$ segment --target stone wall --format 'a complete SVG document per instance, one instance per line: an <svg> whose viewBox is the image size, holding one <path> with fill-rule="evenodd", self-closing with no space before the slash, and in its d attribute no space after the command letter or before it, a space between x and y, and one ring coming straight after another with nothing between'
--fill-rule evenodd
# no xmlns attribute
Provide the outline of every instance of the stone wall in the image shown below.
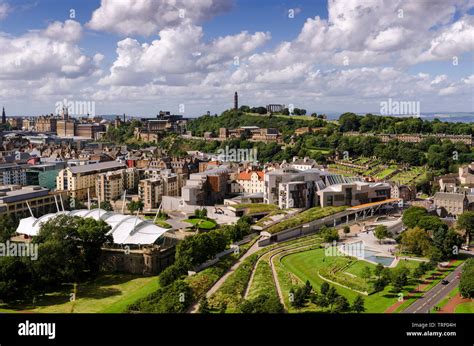
<svg viewBox="0 0 474 346"><path fill-rule="evenodd" d="M101 270L109 272L119 272L135 274L150 275L155 275L159 273L174 262L175 252L174 248L165 249L155 248L146 248L139 250L105 248L104 248L103 247L101 258Z"/></svg>

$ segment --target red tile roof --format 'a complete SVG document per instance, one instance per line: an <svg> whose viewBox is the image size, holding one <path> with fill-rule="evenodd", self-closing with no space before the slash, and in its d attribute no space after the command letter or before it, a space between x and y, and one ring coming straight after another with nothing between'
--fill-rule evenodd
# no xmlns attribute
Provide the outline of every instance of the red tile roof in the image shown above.
<svg viewBox="0 0 474 346"><path fill-rule="evenodd" d="M257 173L260 181L263 181L264 177L264 172L262 171L243 171L245 172L240 172L237 177L237 180L250 180L253 173Z"/></svg>

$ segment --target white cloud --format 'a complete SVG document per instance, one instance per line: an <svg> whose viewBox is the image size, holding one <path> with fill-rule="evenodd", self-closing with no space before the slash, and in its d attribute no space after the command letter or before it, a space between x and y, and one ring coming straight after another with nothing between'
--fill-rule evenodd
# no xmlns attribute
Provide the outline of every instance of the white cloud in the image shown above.
<svg viewBox="0 0 474 346"><path fill-rule="evenodd" d="M452 55L472 51L472 17L465 13L472 7L467 0L434 0L430 1L408 0L382 1L362 0L328 0L328 20L317 17L307 19L293 40L274 42L273 48L264 50L265 44L272 39L269 32L249 32L245 30L206 41L200 22L226 10L231 2L213 0L191 1L102 1L100 8L94 12L88 26L93 29L109 31L128 35L117 42L116 57L103 71L97 66L108 63L102 54L86 56L79 47L82 29L77 22L54 23L44 30L30 33L14 38L0 34L0 44L7 53L5 62L0 62L0 97L30 95L36 100L54 100L69 92L74 93L77 99L96 99L98 112L113 113L150 111L157 104L177 113L179 104L185 103L187 115L197 115L208 109L218 112L231 106L234 91L238 90L242 104L291 103L317 112L332 109L352 111L377 111L381 100L393 99L421 101L423 111L444 108L448 99L453 111L468 107L474 76L452 78L449 72L424 70L422 64L416 68L419 72L409 72L410 65L436 60L450 60ZM13 68L11 60L15 57L26 58L24 68ZM176 9L186 4L185 18L180 18ZM3 79L18 79L18 89L11 90L13 83ZM151 39L135 38L134 34L153 35Z"/></svg>
<svg viewBox="0 0 474 346"><path fill-rule="evenodd" d="M2 48L2 58L0 61L0 79L34 80L47 76L74 78L85 75L89 75L95 71L97 60L84 55L76 42L81 37L81 28L79 23L69 20L64 23L55 22L50 25L44 30L34 31L15 37L0 34L0 45Z"/></svg>
<svg viewBox="0 0 474 346"><path fill-rule="evenodd" d="M60 41L71 42L77 42L81 38L82 32L82 26L78 22L71 20L66 20L65 23L57 21L49 25L44 31L44 36L54 40Z"/></svg>
<svg viewBox="0 0 474 346"><path fill-rule="evenodd" d="M197 23L229 10L233 6L233 1L229 0L122 0L118 1L114 0L102 0L100 7L93 12L91 20L87 24L91 29L109 31L125 35L135 35L137 34L146 36L158 33L161 29L170 28L181 25L184 22Z"/></svg>
<svg viewBox="0 0 474 346"><path fill-rule="evenodd" d="M202 42L203 33L201 27L188 23L172 28L163 29L159 33L159 39L153 41L149 44L145 43L141 44L136 39L128 38L118 42L117 51L117 58L110 70L110 74L99 81L103 85L137 85L150 82L182 85L190 83L195 83L204 78L206 73L213 70L225 68L234 62L234 58L237 54L239 61L243 59L269 39L269 34L258 32L252 35L246 32L231 36L220 37L209 43Z"/></svg>
<svg viewBox="0 0 474 346"><path fill-rule="evenodd" d="M474 51L474 17L467 15L454 23L438 34L431 40L429 49L421 54L419 58L415 61L420 62L436 60L442 60L451 59L464 53Z"/></svg>

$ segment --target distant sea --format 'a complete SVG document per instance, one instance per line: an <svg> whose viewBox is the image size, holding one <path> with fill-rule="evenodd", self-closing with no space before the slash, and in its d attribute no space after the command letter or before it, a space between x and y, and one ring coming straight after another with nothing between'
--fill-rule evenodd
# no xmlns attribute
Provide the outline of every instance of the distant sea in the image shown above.
<svg viewBox="0 0 474 346"><path fill-rule="evenodd" d="M437 117L440 121L449 122L463 122L467 123L474 122L474 112L432 112L428 113L424 113L419 116L424 120L433 120ZM336 112L328 112L324 114L326 114L329 120L337 120L342 113ZM118 115L99 115L103 118L109 120L113 120ZM364 115L367 113L355 113L360 115ZM119 115L122 120L124 115ZM128 119L133 118L128 116L126 118ZM196 118L191 115L190 118ZM137 119L137 116L132 117ZM141 118L148 118L146 117L138 117ZM375 115L379 114L371 113ZM402 117L407 117L405 116L399 116Z"/></svg>
<svg viewBox="0 0 474 346"><path fill-rule="evenodd" d="M474 122L474 112L431 112L427 113L423 113L420 115L420 119L432 121L436 118L444 122L463 122L467 123ZM337 120L341 113L327 113L328 119L333 120ZM360 115L364 115L367 113L355 113ZM375 113L371 113L375 115L380 115ZM409 117L407 116L398 116L401 117Z"/></svg>

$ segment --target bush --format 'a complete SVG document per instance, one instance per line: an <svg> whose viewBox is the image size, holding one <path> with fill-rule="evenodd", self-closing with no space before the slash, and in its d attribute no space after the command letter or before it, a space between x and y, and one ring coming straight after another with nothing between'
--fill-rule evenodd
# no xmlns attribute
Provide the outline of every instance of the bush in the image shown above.
<svg viewBox="0 0 474 346"><path fill-rule="evenodd" d="M283 306L278 298L270 296L263 294L252 300L245 300L241 305L239 310L243 313L282 313L284 310Z"/></svg>
<svg viewBox="0 0 474 346"><path fill-rule="evenodd" d="M176 280L183 275L186 274L187 270L183 263L179 262L175 262L175 263L169 266L163 270L159 276L159 281L161 286L163 287L167 286Z"/></svg>
<svg viewBox="0 0 474 346"><path fill-rule="evenodd" d="M328 242L328 243L339 240L339 236L338 231L334 228L328 228L325 226L323 226L320 231L320 235L322 236L324 242Z"/></svg>
<svg viewBox="0 0 474 346"><path fill-rule="evenodd" d="M185 311L190 306L193 301L193 296L192 291L188 284L180 279L165 288L161 288L147 296L130 305L127 309L128 312L164 313L180 313Z"/></svg>

